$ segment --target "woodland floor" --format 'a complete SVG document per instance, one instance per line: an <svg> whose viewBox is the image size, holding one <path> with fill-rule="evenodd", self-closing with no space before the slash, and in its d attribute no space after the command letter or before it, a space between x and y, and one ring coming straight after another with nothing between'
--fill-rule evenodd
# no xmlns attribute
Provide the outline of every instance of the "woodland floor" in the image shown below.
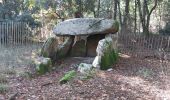
<svg viewBox="0 0 170 100"><path fill-rule="evenodd" d="M170 100L170 75L168 75L169 70L168 69L168 65L170 68L170 62L165 62L164 65L160 65L159 59L154 58L150 57L144 58L134 57L122 56L116 65L114 65L112 71L96 71L91 78L84 80L77 78L65 84L61 85L59 82L60 78L67 72L71 70L76 70L78 64L82 62L89 63L93 62L93 58L68 58L59 62L60 63L55 65L56 69L48 74L40 76L36 76L32 78L30 78L23 74L23 76L18 76L14 74L8 76L8 82L10 87L8 92L4 93L0 95L0 100L7 99L12 97L16 97L16 100Z"/></svg>

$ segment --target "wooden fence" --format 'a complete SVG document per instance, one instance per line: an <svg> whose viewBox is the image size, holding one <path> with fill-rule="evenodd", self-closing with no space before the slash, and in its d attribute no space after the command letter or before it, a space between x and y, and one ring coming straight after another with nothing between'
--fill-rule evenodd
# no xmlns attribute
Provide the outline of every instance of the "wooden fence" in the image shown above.
<svg viewBox="0 0 170 100"><path fill-rule="evenodd" d="M47 39L52 35L52 31L47 29L48 27L49 26L39 27L34 27L30 26L28 22L23 22L7 21L3 21L5 22L0 22L0 45L15 45L17 44L22 45L41 42L47 41L45 40Z"/></svg>
<svg viewBox="0 0 170 100"><path fill-rule="evenodd" d="M137 56L155 56L162 52L164 52L168 54L170 54L170 36L166 36L155 34L155 35L153 34L148 36L141 34L134 33L136 34L130 33L119 33L118 36L118 47L120 52L125 53L126 53Z"/></svg>
<svg viewBox="0 0 170 100"><path fill-rule="evenodd" d="M0 44L2 45L13 44L17 44L15 43L20 44L26 43L31 35L30 29L28 23L24 22L15 22L11 21L9 22L0 22Z"/></svg>

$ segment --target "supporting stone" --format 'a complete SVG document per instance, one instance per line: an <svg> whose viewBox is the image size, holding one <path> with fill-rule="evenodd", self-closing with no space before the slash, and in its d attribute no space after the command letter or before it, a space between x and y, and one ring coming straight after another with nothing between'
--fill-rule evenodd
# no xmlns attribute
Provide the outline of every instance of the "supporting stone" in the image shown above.
<svg viewBox="0 0 170 100"><path fill-rule="evenodd" d="M55 49L58 48L58 41L56 37L52 37L50 38L44 43L42 48L41 51L41 56L46 57L48 57L52 59L52 60L55 59L55 55L56 53Z"/></svg>
<svg viewBox="0 0 170 100"><path fill-rule="evenodd" d="M57 50L56 55L56 59L64 58L65 57L69 56L71 51L74 40L74 36L68 36L63 44L58 46L59 47L55 49L57 49L56 52Z"/></svg>
<svg viewBox="0 0 170 100"><path fill-rule="evenodd" d="M117 59L118 59L118 55L116 50L115 45L114 43L111 35L107 35L105 38L105 39L100 40L98 44L97 49L96 48L97 55L94 61L93 62L93 67L95 67L99 68L103 70L106 70L112 67L113 64L116 63Z"/></svg>

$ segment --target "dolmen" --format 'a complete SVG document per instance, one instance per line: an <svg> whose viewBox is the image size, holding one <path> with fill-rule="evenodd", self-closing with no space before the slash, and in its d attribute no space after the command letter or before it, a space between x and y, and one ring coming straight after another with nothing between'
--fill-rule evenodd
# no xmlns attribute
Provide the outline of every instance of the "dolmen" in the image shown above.
<svg viewBox="0 0 170 100"><path fill-rule="evenodd" d="M50 59L54 62L59 59L66 57L95 57L95 58L92 65L95 67L102 69L108 69L117 59L117 53L116 49L117 49L116 45L117 39L117 33L119 29L119 24L118 22L111 19L97 18L76 18L72 19L66 20L58 24L54 27L53 32L56 36L56 37L52 37L47 40L44 44L40 54L44 57L52 58ZM58 44L58 39L57 37L65 37L65 41L61 44Z"/></svg>

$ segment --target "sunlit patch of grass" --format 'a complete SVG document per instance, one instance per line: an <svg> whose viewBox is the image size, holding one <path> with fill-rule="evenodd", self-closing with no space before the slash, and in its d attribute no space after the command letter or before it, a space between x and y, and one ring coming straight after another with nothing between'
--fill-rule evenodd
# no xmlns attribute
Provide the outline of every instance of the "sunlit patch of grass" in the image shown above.
<svg viewBox="0 0 170 100"><path fill-rule="evenodd" d="M9 86L5 84L0 84L0 93L5 93L9 90Z"/></svg>
<svg viewBox="0 0 170 100"><path fill-rule="evenodd" d="M0 83L7 83L8 82L6 76L5 75L1 75L0 73Z"/></svg>
<svg viewBox="0 0 170 100"><path fill-rule="evenodd" d="M18 76L24 78L31 78L32 77L30 73L28 72L22 72L18 73Z"/></svg>
<svg viewBox="0 0 170 100"><path fill-rule="evenodd" d="M9 68L5 69L1 72L4 74L12 75L17 73L16 72L15 69Z"/></svg>
<svg viewBox="0 0 170 100"><path fill-rule="evenodd" d="M141 68L143 69L138 70L138 74L142 75L145 79L146 78L152 75L153 74L152 70L145 68Z"/></svg>

